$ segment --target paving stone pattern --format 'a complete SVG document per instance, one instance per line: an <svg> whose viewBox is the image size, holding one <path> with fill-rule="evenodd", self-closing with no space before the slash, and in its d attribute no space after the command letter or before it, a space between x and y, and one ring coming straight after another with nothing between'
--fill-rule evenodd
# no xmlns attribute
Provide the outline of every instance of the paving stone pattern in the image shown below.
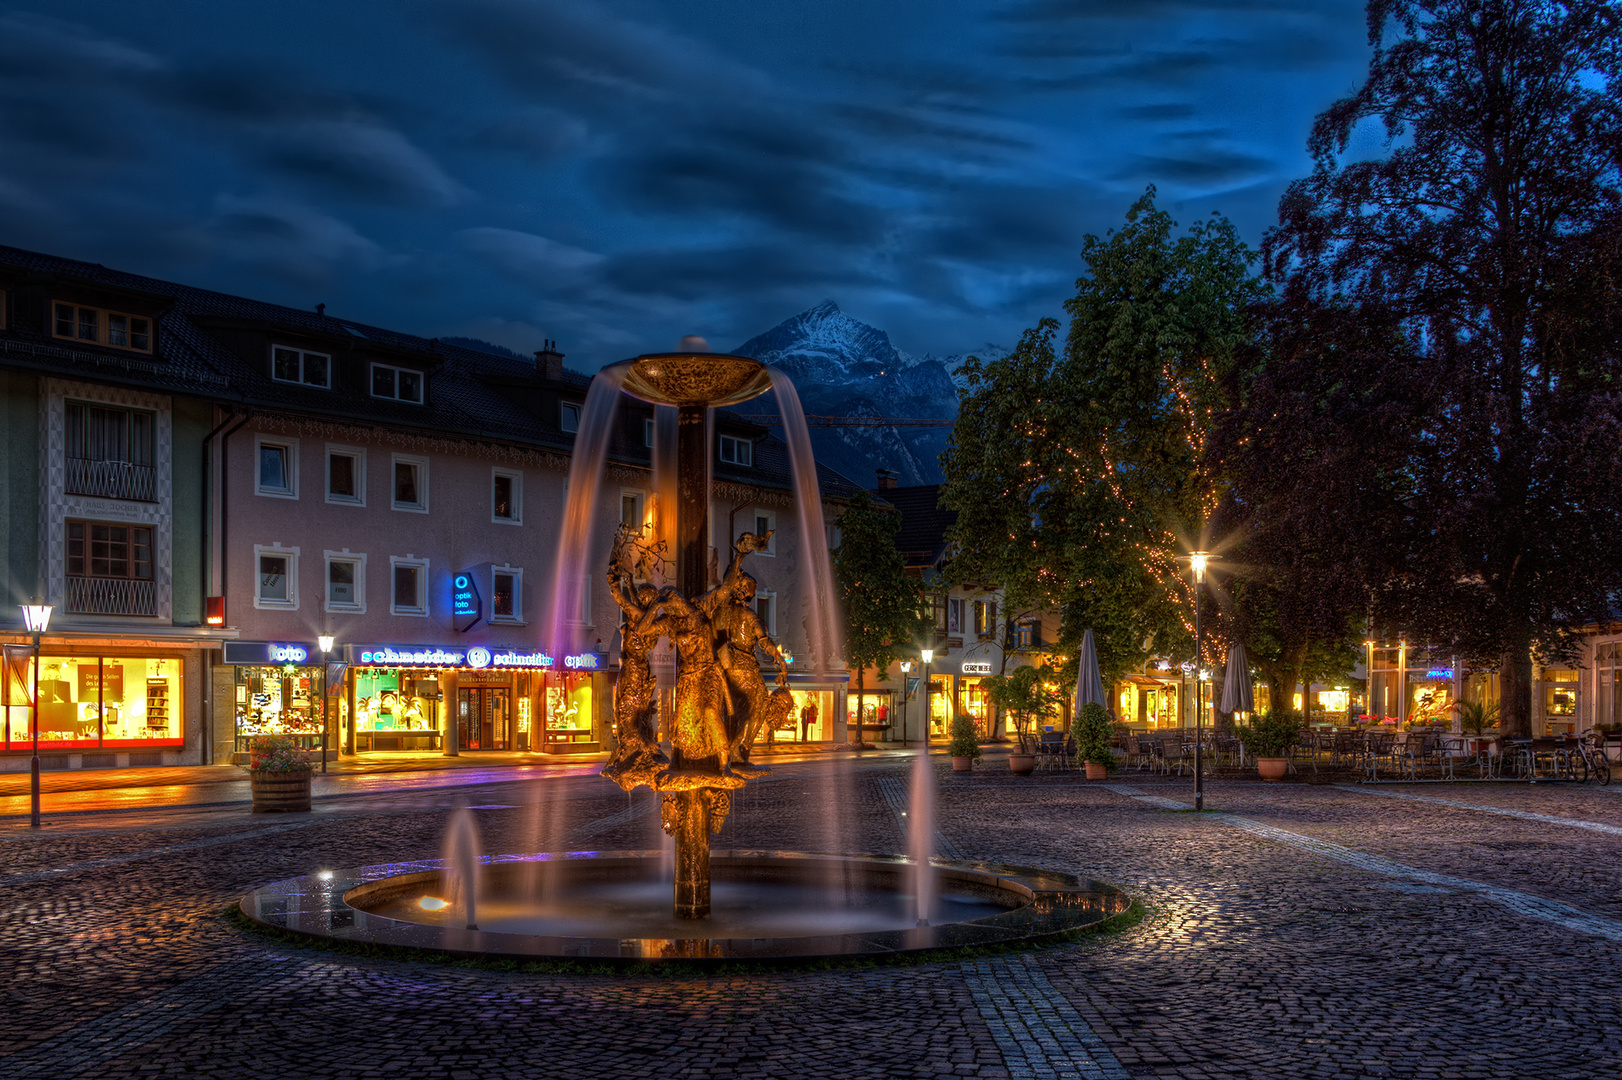
<svg viewBox="0 0 1622 1080"><path fill-rule="evenodd" d="M1193 801L1191 780L1128 774L1105 784L1058 772L1013 779L991 756L970 775L937 767L937 825L965 856L1088 874L1123 885L1142 899L1147 915L1130 930L1036 951L917 965L689 977L552 975L345 955L273 942L240 930L222 914L249 887L324 868L438 857L447 817L460 804L475 808L486 852L658 847L660 832L646 792L630 798L599 778L531 773L514 782L472 775L461 790L372 776L357 797L317 801L316 813L268 820L237 807L78 813L34 835L11 819L0 835L0 1078L49 1077L965 1077L1218 1077L1613 1078L1622 1073L1622 943L1594 929L1622 923L1622 855L1616 835L1571 822L1622 826L1622 801L1609 791L1543 785L1380 788L1426 800L1383 798L1366 789L1220 778L1207 781L1208 815L1176 812ZM740 793L716 845L897 853L906 845L892 801L909 781L905 758L789 762Z"/></svg>

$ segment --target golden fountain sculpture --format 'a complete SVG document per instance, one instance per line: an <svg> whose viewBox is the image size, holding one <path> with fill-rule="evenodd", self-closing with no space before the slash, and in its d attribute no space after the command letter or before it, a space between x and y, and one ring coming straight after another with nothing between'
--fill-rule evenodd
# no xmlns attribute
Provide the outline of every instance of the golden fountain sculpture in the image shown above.
<svg viewBox="0 0 1622 1080"><path fill-rule="evenodd" d="M661 793L661 823L675 841L674 912L679 918L706 918L710 910L709 837L721 827L730 808L730 792L769 770L748 762L749 749L760 729L777 726L792 712L785 659L752 608L756 582L741 568L747 555L765 549L771 534L742 533L734 546L731 564L718 585L708 589L706 540L709 496L707 409L746 401L770 388L770 374L756 359L722 354L680 353L642 356L631 362L624 389L641 399L678 408L676 585L660 589L636 582L638 568L661 553L640 541L640 529L622 527L611 553L607 577L610 592L625 614L615 715L619 746L601 773L628 791L645 784ZM673 750L667 757L658 744L658 695L648 656L664 637L673 643L679 661L674 710L664 726ZM768 692L756 654L757 646L777 667L777 688Z"/></svg>

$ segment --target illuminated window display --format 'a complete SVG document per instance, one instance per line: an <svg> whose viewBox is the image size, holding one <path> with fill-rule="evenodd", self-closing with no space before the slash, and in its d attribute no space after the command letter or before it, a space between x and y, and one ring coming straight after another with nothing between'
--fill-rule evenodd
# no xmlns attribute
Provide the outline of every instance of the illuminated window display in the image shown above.
<svg viewBox="0 0 1622 1080"><path fill-rule="evenodd" d="M592 742L593 718L593 676L582 673L565 673L545 676L542 699L546 725L544 743L548 745L562 744L559 748L565 752L574 744Z"/></svg>
<svg viewBox="0 0 1622 1080"><path fill-rule="evenodd" d="M440 749L443 732L441 698L437 670L366 668L354 672L355 746L356 751L426 749ZM468 748L480 748L463 743Z"/></svg>
<svg viewBox="0 0 1622 1080"><path fill-rule="evenodd" d="M320 746L321 718L322 668L290 665L280 666L238 666L236 678L236 735L238 753L248 753L252 738L264 735L290 736L306 749L314 749Z"/></svg>
<svg viewBox="0 0 1622 1080"><path fill-rule="evenodd" d="M181 661L177 658L141 657L71 657L43 655L39 664L39 743L41 748L76 750L107 748L183 747ZM10 750L32 746L32 711L25 698L21 702L11 701L12 687L6 686L6 739Z"/></svg>

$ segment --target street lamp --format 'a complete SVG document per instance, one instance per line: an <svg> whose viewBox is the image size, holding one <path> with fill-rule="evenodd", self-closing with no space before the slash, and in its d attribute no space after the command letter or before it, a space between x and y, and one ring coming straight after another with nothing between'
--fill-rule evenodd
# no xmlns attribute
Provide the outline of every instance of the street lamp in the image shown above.
<svg viewBox="0 0 1622 1080"><path fill-rule="evenodd" d="M39 730L39 675L41 636L47 629L53 609L50 605L32 603L21 606L26 629L33 634L34 672L32 702L32 748L30 791L30 826L35 829L41 827L40 761L38 752Z"/></svg>
<svg viewBox="0 0 1622 1080"><path fill-rule="evenodd" d="M924 666L924 696L925 716L922 723L924 749L927 754L930 738L929 725L931 721L931 695L932 687L930 675L930 668L934 650L930 648L922 648L921 653L921 660Z"/></svg>
<svg viewBox="0 0 1622 1080"><path fill-rule="evenodd" d="M1195 652L1196 676L1196 756L1194 765L1195 787L1195 811L1203 810L1203 684L1207 673L1203 665L1202 611L1203 585L1208 564L1217 557L1201 549L1188 555L1195 584L1196 645Z"/></svg>
<svg viewBox="0 0 1622 1080"><path fill-rule="evenodd" d="M317 637L318 647L323 656L321 685L322 701L322 723L320 747L321 751L321 770L324 775L327 771L327 756L329 692L327 681L330 670L326 657L333 650L335 639L331 634L324 634Z"/></svg>
<svg viewBox="0 0 1622 1080"><path fill-rule="evenodd" d="M902 660L899 665L903 675L903 696L901 706L901 727L904 749L907 745L907 702L908 698L907 685L907 679L912 668L912 662L908 660Z"/></svg>

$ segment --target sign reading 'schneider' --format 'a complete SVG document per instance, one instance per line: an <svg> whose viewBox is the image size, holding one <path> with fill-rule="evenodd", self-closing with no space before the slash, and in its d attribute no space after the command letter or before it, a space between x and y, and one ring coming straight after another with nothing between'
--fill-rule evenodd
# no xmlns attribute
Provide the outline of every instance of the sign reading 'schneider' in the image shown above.
<svg viewBox="0 0 1622 1080"><path fill-rule="evenodd" d="M356 654L356 663L367 666L414 667L467 667L477 669L548 669L559 665L559 658L543 651L526 652L510 649L492 649L478 644L465 649L406 645L368 645L360 647ZM585 653L562 656L560 665L570 670L593 671L601 669L601 659L597 654Z"/></svg>

